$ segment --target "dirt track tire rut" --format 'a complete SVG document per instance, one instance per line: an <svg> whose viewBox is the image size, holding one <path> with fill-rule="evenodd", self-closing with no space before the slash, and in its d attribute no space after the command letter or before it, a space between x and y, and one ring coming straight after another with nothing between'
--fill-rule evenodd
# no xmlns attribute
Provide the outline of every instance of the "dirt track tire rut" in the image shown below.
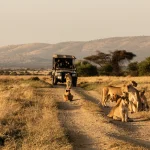
<svg viewBox="0 0 150 150"><path fill-rule="evenodd" d="M70 142L72 143L73 147L74 150L84 149L89 150L93 149L91 150L109 149L109 145L107 145L107 143L110 139L102 132L102 130L106 130L105 125L102 125L101 119L94 116L92 115L94 114L89 113L85 110L82 107L82 101L84 97L83 95L77 93L78 89L79 88L74 88L74 90L72 90L72 94L74 95L74 101L70 102L63 102L61 97L61 99L59 103L58 101L59 115L59 119L61 123L61 124L65 129L68 136ZM61 89L60 89L56 88L57 91L58 89L60 94L63 93L65 89L61 87ZM63 91L61 92L60 92L60 90Z"/></svg>

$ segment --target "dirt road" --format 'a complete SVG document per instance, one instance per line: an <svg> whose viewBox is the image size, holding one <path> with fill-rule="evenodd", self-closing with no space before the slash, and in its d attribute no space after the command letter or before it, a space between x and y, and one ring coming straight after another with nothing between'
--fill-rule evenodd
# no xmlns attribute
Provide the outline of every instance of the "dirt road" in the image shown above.
<svg viewBox="0 0 150 150"><path fill-rule="evenodd" d="M121 150L131 149L140 150L145 150L150 149L150 120L146 120L145 118L138 118L137 114L129 116L136 121L131 122L123 123L119 121L114 121L108 117L107 119L107 114L110 108L102 108L98 106L100 94L93 91L88 92L78 87L72 89L71 91L74 96L74 100L70 102L64 102L62 96L65 90L65 85L57 85L52 88L52 93L58 102L59 118L61 125L65 130L67 134L69 140L72 145L74 150L78 150L82 149L89 150ZM99 111L94 111L93 106L99 107ZM83 105L87 102L89 102L88 106Z"/></svg>

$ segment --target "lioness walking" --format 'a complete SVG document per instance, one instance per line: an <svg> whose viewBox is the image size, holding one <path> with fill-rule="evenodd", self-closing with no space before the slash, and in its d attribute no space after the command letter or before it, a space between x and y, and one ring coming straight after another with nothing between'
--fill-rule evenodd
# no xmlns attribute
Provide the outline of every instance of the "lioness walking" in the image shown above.
<svg viewBox="0 0 150 150"><path fill-rule="evenodd" d="M66 73L68 74L65 74L66 82L66 89L71 89L72 83L72 75L71 77L70 73Z"/></svg>

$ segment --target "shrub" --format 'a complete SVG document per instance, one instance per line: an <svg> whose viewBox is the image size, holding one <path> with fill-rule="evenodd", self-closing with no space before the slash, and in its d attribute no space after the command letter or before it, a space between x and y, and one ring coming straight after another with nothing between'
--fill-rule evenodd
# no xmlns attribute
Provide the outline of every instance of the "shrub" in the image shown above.
<svg viewBox="0 0 150 150"><path fill-rule="evenodd" d="M147 57L149 58L145 58L147 59L139 63L139 75L150 75L150 57Z"/></svg>
<svg viewBox="0 0 150 150"><path fill-rule="evenodd" d="M86 61L82 61L84 62L79 62L76 64L77 70L78 75L81 76L93 76L98 75L97 67L91 64Z"/></svg>
<svg viewBox="0 0 150 150"><path fill-rule="evenodd" d="M133 62L129 64L127 68L128 74L129 75L134 76L138 76L139 72L138 71L139 67L138 66L138 62Z"/></svg>
<svg viewBox="0 0 150 150"><path fill-rule="evenodd" d="M107 64L103 66L99 69L99 75L109 75L107 76L112 75L113 68L111 64Z"/></svg>
<svg viewBox="0 0 150 150"><path fill-rule="evenodd" d="M10 75L17 75L17 72L11 72Z"/></svg>
<svg viewBox="0 0 150 150"><path fill-rule="evenodd" d="M39 77L31 77L30 80L35 81L39 81L40 80Z"/></svg>

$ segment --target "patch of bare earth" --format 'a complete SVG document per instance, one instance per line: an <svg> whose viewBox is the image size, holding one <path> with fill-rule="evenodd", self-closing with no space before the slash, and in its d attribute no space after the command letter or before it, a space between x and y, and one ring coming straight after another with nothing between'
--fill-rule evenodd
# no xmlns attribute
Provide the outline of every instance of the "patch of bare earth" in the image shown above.
<svg viewBox="0 0 150 150"><path fill-rule="evenodd" d="M85 91L79 87L73 88L71 92L74 96L74 100L70 102L71 101L63 102L63 95L65 90L65 86L58 85L53 88L52 92L55 96L55 99L58 101L59 117L60 122L62 127L64 128L69 140L72 145L74 150L86 149L87 150L103 150L107 149L116 150L120 149L124 150L128 149L143 150L150 149L150 121L145 119L146 120L140 121L123 123L119 121L114 121L106 116L110 108L103 108L98 105L100 95L94 91L90 92ZM134 118L134 116L131 117Z"/></svg>

